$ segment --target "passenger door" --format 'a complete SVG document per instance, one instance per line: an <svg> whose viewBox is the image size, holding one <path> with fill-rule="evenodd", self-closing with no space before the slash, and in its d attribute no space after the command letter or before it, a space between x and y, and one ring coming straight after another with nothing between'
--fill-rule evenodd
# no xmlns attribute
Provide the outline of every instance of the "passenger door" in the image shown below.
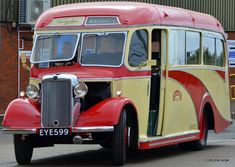
<svg viewBox="0 0 235 167"><path fill-rule="evenodd" d="M157 63L152 65L151 68L150 92L149 112L148 125L148 130L147 134L148 136L152 136L161 135L161 134L164 106L165 83L165 75L166 71L165 69L166 59L165 61L166 55L166 34L165 30L157 29L153 29L152 31L151 48L151 60L155 60Z"/></svg>

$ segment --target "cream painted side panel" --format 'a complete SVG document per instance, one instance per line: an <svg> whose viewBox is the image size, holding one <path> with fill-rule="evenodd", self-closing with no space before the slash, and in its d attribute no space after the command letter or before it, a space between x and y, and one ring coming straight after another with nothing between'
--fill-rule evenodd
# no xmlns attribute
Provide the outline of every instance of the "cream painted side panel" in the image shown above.
<svg viewBox="0 0 235 167"><path fill-rule="evenodd" d="M188 70L187 72L191 73L192 74L201 80L204 85L209 93L217 108L220 113L225 119L229 120L231 119L230 110L230 98L228 85L228 80L224 81L218 73L213 70L208 70L204 69L202 70ZM198 71L201 71L202 75L198 75Z"/></svg>
<svg viewBox="0 0 235 167"><path fill-rule="evenodd" d="M147 136L148 119L149 115L149 99L150 77L148 78L129 79L114 81L113 84L113 95L115 95L115 92L118 91L122 91L122 96L125 97L130 98L128 99L132 100L136 107L137 111L139 128L139 137L144 138L148 137Z"/></svg>
<svg viewBox="0 0 235 167"><path fill-rule="evenodd" d="M186 90L181 84L176 81L171 79L167 79L166 85L165 100L165 110L164 114L163 127L162 136L166 136L172 134L193 130L198 130L198 127L196 113L194 105L192 100L189 94ZM175 91L180 91L182 96L180 101L180 97L173 98Z"/></svg>

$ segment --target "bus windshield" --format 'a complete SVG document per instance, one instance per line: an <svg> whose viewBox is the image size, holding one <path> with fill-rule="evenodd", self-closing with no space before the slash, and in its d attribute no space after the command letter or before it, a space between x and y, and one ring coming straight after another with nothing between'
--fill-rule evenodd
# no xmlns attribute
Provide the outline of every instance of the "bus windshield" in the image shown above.
<svg viewBox="0 0 235 167"><path fill-rule="evenodd" d="M95 32L93 33L66 34L46 34L38 35L36 38L33 49L31 57L31 63L39 63L58 62L62 61L62 62L74 60L78 58L74 57L78 54L80 63L85 66L121 66L123 58L125 41L126 37L126 32ZM82 37L80 41L80 36ZM48 67L48 65L45 66Z"/></svg>
<svg viewBox="0 0 235 167"><path fill-rule="evenodd" d="M51 35L45 34L37 36L33 48L32 54L30 59L32 63L53 62L64 61L67 61L72 60L75 55L78 42L80 34L59 34L58 33Z"/></svg>
<svg viewBox="0 0 235 167"><path fill-rule="evenodd" d="M103 32L101 33L86 33L82 34L82 43L80 57L80 62L82 65L95 66L120 66L122 63L125 41L126 33L124 32Z"/></svg>

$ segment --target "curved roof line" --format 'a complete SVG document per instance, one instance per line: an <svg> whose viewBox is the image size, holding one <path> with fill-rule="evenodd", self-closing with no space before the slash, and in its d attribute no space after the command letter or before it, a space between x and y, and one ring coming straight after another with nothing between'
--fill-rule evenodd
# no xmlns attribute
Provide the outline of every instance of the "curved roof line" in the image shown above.
<svg viewBox="0 0 235 167"><path fill-rule="evenodd" d="M137 25L147 25L156 24L161 25L182 26L210 30L218 32L225 34L223 28L221 24L217 19L210 15L196 12L179 8L152 4L133 2L91 2L87 3L80 3L65 5L58 6L51 8L43 13L39 18L35 26L36 29L49 28L47 25L55 18L73 17L77 17L84 16L84 17L91 16L118 16L121 24L121 27ZM112 25L106 25L107 27Z"/></svg>

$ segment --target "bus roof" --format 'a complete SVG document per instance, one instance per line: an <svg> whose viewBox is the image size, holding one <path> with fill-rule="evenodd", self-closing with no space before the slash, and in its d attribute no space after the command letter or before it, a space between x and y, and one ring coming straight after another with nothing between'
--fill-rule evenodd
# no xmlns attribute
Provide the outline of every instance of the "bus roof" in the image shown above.
<svg viewBox="0 0 235 167"><path fill-rule="evenodd" d="M159 5L142 3L132 2L91 2L87 3L80 3L65 5L54 7L48 10L41 15L38 20L35 26L36 29L47 28L53 28L47 25L52 22L53 19L60 18L76 17L99 16L118 16L121 26L147 25L160 25L183 26L204 29L219 32L224 34L224 30L222 26L218 20L212 16L205 14L179 8ZM85 26L84 25L79 26Z"/></svg>

